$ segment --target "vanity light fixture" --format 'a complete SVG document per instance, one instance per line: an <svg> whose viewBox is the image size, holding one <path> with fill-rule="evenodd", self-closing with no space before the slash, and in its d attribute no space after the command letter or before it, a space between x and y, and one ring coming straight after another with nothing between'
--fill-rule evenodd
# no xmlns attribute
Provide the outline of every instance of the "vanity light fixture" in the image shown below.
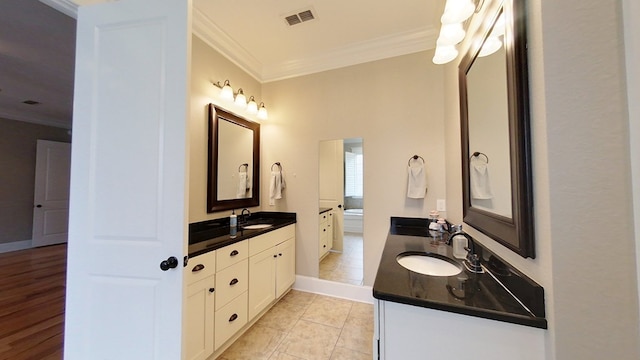
<svg viewBox="0 0 640 360"><path fill-rule="evenodd" d="M265 107L264 102L261 102L260 105L257 115L258 118L262 120L266 120L268 117L267 109Z"/></svg>
<svg viewBox="0 0 640 360"><path fill-rule="evenodd" d="M256 102L255 101L254 96L250 96L249 101L247 105L247 112L251 114L257 114L258 112L258 107Z"/></svg>
<svg viewBox="0 0 640 360"><path fill-rule="evenodd" d="M477 7L472 0L447 0L445 6L444 12L441 18L441 23L444 24L461 23L468 19L475 12Z"/></svg>
<svg viewBox="0 0 640 360"><path fill-rule="evenodd" d="M463 26L463 22L470 18L473 14L478 12L484 4L484 0L446 0L444 12L440 19L442 24L436 44L435 54L432 60L434 64L444 64L454 60L458 55L458 50L454 47L465 38L466 33Z"/></svg>
<svg viewBox="0 0 640 360"><path fill-rule="evenodd" d="M450 23L442 25L439 36L437 40L437 46L444 45L442 46L451 45L455 45L461 42L464 38L466 33L463 27L462 23Z"/></svg>
<svg viewBox="0 0 640 360"><path fill-rule="evenodd" d="M239 88L238 92L236 95L234 103L238 106L245 107L247 106L247 101L243 91L242 88Z"/></svg>
<svg viewBox="0 0 640 360"><path fill-rule="evenodd" d="M458 55L458 51L454 45L440 45L436 47L434 56L432 60L434 64L444 64L449 62L455 59Z"/></svg>
<svg viewBox="0 0 640 360"><path fill-rule="evenodd" d="M500 49L502 47L503 43L500 37L498 36L489 36L485 41L480 50L478 54L478 57L483 57L488 56L494 53Z"/></svg>
<svg viewBox="0 0 640 360"><path fill-rule="evenodd" d="M242 88L239 88L237 93L234 92L230 84L229 80L225 80L222 84L218 81L216 82L212 82L212 84L220 89L219 98L228 101L233 101L235 105L244 108L249 114L256 115L258 119L265 120L268 118L267 109L262 101L258 107L254 96L251 95L247 103L247 98Z"/></svg>

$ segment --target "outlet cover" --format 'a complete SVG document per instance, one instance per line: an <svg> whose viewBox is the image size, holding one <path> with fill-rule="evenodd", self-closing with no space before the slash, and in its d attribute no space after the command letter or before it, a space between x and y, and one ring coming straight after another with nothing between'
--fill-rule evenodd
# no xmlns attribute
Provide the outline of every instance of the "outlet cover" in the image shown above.
<svg viewBox="0 0 640 360"><path fill-rule="evenodd" d="M438 199L437 202L437 208L436 206L437 211L446 211L446 200L444 199Z"/></svg>

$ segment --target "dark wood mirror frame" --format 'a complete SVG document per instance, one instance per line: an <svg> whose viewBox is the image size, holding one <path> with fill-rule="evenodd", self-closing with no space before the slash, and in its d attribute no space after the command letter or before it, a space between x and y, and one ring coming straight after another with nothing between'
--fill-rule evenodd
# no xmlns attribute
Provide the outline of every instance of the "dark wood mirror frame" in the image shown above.
<svg viewBox="0 0 640 360"><path fill-rule="evenodd" d="M238 116L213 105L209 104L208 108L209 130L208 153L208 161L207 202L207 212L210 213L218 211L259 206L260 192L259 180L260 176L260 124L246 120ZM220 118L253 131L253 148L252 169L253 173L252 186L252 196L249 198L222 200L218 199L218 177L219 151L218 147L219 141L219 122Z"/></svg>
<svg viewBox="0 0 640 360"><path fill-rule="evenodd" d="M535 258L533 206L533 188L532 184L528 78L526 23L526 7L525 0L505 0L502 9L505 15L505 30L504 43L506 55L509 131L512 216L508 218L471 206L469 159L469 122L467 99L467 75L473 64L479 51L498 17L499 11L491 21L485 21L475 34L476 39L462 59L459 66L459 80L462 154L463 198L464 222L525 258Z"/></svg>

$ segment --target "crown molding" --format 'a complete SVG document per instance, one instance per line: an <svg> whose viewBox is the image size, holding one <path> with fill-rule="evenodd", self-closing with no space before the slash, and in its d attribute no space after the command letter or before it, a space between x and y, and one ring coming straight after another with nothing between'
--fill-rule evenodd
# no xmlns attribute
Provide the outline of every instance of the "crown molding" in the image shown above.
<svg viewBox="0 0 640 360"><path fill-rule="evenodd" d="M192 32L210 46L257 80L262 83L261 75L262 64L244 48L227 34L206 16L203 12L196 8L192 9Z"/></svg>
<svg viewBox="0 0 640 360"><path fill-rule="evenodd" d="M262 76L262 82L270 82L354 65L425 51L434 48L439 30L434 28L424 28L418 30L387 36L358 43L316 56L287 61L264 69Z"/></svg>
<svg viewBox="0 0 640 360"><path fill-rule="evenodd" d="M53 8L65 14L66 15L75 19L77 16L78 5L72 1L68 0L39 0L40 2Z"/></svg>

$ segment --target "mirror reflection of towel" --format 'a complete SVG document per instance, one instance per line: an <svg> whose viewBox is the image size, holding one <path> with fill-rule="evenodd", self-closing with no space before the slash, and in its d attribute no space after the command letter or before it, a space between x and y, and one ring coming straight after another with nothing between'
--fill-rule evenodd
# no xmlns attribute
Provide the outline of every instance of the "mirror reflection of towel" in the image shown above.
<svg viewBox="0 0 640 360"><path fill-rule="evenodd" d="M286 186L285 180L284 176L281 171L272 171L270 176L269 199L269 205L275 205L275 200L282 199L282 191Z"/></svg>
<svg viewBox="0 0 640 360"><path fill-rule="evenodd" d="M426 181L426 174L425 169L423 163L416 162L412 162L408 167L408 182L407 197L417 199L424 198L426 193L427 188Z"/></svg>
<svg viewBox="0 0 640 360"><path fill-rule="evenodd" d="M239 172L238 174L238 178L237 191L236 198L246 198L248 190L250 190L248 173L244 172Z"/></svg>
<svg viewBox="0 0 640 360"><path fill-rule="evenodd" d="M477 199L493 199L489 178L488 168L488 164L484 162L472 162L470 166L470 182L471 194L472 198Z"/></svg>

